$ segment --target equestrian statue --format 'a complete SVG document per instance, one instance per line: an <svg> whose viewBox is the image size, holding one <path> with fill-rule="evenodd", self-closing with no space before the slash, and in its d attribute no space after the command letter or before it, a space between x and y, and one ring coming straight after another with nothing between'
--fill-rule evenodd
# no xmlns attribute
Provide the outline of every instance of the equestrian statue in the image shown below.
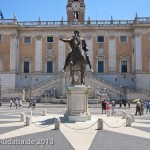
<svg viewBox="0 0 150 150"><path fill-rule="evenodd" d="M64 39L60 38L59 39L64 42L68 42L69 43L72 50L70 53L68 53L66 58L63 70L64 73L66 69L66 67L69 67L70 69L70 75L72 79L71 85L72 84L73 86L75 82L74 75L75 77L75 72L79 72L80 70L81 76L81 85L84 85L85 83L84 78L85 80L85 76L86 64L90 65L89 66L91 71L93 72L93 71L89 58L88 53L87 55L88 48L86 44L86 42L81 36L80 38L79 32L80 31L76 29L75 31L74 29L74 34L72 38L68 39Z"/></svg>

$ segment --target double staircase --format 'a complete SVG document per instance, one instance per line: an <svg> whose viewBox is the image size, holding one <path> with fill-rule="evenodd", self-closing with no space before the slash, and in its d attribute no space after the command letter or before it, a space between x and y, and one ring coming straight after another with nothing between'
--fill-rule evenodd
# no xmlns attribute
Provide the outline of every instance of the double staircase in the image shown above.
<svg viewBox="0 0 150 150"><path fill-rule="evenodd" d="M149 91L148 91L141 89L133 89L120 87L106 81L105 80L98 77L91 73L87 73L85 80L86 86L90 86L92 89L92 90L89 96L90 97L93 99L99 98L100 95L97 95L97 91L101 91L105 89L104 95L106 93L111 100L113 99L114 100L118 101L122 99L131 100L139 98L140 99L145 100L149 100L150 94L149 96ZM67 77L65 73L58 73L43 81L27 89L26 93L26 97L28 98L41 97L45 92L46 91L50 90L54 86L56 90L56 94L57 98L65 97L65 86L67 86L66 81L68 77ZM7 91L9 92L8 95L12 95L9 93L13 93L15 91L13 90L7 90L3 91L2 92L2 96L4 92L6 96Z"/></svg>

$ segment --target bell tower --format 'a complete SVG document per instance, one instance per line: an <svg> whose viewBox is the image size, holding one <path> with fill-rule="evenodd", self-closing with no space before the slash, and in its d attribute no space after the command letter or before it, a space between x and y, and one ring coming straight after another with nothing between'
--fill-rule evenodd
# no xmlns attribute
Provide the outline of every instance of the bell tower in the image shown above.
<svg viewBox="0 0 150 150"><path fill-rule="evenodd" d="M84 0L68 0L68 2L66 6L67 14L67 19L68 23L75 22L77 22L84 23L85 17L85 5Z"/></svg>

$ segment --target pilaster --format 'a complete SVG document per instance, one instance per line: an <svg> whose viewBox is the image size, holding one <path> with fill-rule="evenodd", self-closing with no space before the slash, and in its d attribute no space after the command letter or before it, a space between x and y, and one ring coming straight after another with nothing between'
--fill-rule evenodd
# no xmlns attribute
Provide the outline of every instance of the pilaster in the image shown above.
<svg viewBox="0 0 150 150"><path fill-rule="evenodd" d="M35 45L35 72L42 72L42 39L40 35L38 36L36 36Z"/></svg>

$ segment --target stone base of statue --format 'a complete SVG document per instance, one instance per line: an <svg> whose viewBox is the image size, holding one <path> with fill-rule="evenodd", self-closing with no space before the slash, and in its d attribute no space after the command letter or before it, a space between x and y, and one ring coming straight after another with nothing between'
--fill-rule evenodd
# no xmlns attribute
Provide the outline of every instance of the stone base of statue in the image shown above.
<svg viewBox="0 0 150 150"><path fill-rule="evenodd" d="M91 90L91 88L89 87L87 87L83 85L74 85L76 86L68 87L66 88L67 96L67 103L68 107L64 115L65 120L69 121L78 122L84 122L90 120L91 120L91 116L88 110L88 95Z"/></svg>

